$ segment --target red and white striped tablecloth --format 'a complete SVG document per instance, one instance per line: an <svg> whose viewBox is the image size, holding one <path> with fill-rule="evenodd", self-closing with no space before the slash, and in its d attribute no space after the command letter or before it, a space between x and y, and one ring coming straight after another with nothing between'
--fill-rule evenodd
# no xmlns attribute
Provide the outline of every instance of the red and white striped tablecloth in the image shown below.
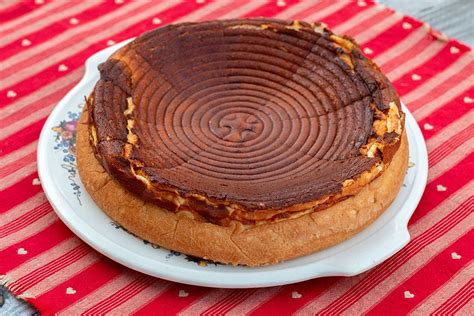
<svg viewBox="0 0 474 316"><path fill-rule="evenodd" d="M260 1L172 1L152 2L119 0L103 2L95 0L77 1L26 0L21 2L2 0L0 6L0 279L15 295L30 301L44 314L113 313L216 314L264 314L279 313L312 314L404 313L474 314L474 303L472 299L474 267L473 261L474 123L474 54L470 48L435 31L425 24L368 1ZM241 290L211 289L168 282L132 271L100 255L73 235L54 213L39 184L36 162L36 146L40 131L51 109L82 77L85 58L107 46L167 23L258 16L326 22L336 33L349 34L360 43L365 53L376 61L391 80L422 128L429 152L429 178L425 193L409 225L412 240L406 247L384 263L365 273L354 277L328 277L280 287Z"/></svg>

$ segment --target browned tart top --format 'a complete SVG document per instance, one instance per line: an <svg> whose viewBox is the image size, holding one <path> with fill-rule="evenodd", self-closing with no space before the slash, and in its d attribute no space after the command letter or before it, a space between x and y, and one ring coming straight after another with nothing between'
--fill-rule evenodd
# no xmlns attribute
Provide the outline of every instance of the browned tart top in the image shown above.
<svg viewBox="0 0 474 316"><path fill-rule="evenodd" d="M240 19L170 25L146 33L116 52L99 67L101 76L88 100L90 137L96 156L109 174L129 190L173 212L188 211L197 219L226 226L233 219L248 225L285 219L328 207L340 200L354 194L384 171L398 148L405 121L396 91L374 63L363 56L358 47L350 38L337 36L319 24L262 19Z"/></svg>

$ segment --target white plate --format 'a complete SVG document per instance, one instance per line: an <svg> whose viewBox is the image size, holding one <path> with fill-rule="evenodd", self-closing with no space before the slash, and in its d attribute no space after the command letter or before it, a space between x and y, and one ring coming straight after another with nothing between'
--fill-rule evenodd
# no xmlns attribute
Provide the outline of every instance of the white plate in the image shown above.
<svg viewBox="0 0 474 316"><path fill-rule="evenodd" d="M303 257L275 265L255 268L198 263L188 256L157 247L131 235L112 222L98 207L85 190L76 171L74 151L75 141L74 134L75 124L84 103L84 96L88 95L99 77L97 66L127 41L106 49L90 57L86 63L86 71L83 78L58 104L49 117L43 128L38 145L38 171L44 191L59 217L75 234L98 251L123 265L150 275L177 282L205 286L231 288L263 287L293 283L323 276L349 276L361 273L379 264L394 254L407 244L410 238L407 228L407 224L421 197L426 184L428 167L426 147L420 130L415 120L405 107L407 132L410 152L410 165L401 190L393 204L369 227L349 240L328 249Z"/></svg>

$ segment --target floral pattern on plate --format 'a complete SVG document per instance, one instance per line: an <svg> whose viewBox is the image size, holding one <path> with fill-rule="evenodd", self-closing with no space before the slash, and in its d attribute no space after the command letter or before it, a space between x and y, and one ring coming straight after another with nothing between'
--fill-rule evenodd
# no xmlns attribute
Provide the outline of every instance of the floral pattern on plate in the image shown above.
<svg viewBox="0 0 474 316"><path fill-rule="evenodd" d="M55 132L54 139L55 143L54 150L62 152L63 156L61 167L68 172L68 179L74 194L79 204L82 205L81 198L82 192L81 188L77 182L77 178L78 174L77 170L76 153L76 129L80 114L84 105L81 104L77 107L80 109L76 112L68 111L66 119L61 121L58 125L52 128L53 132Z"/></svg>

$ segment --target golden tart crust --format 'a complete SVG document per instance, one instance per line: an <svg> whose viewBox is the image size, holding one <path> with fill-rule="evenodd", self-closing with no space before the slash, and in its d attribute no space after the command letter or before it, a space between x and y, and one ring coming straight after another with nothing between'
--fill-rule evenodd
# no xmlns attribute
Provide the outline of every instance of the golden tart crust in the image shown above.
<svg viewBox="0 0 474 316"><path fill-rule="evenodd" d="M171 212L132 193L111 177L95 157L89 141L87 108L81 117L77 132L77 149L78 167L84 186L101 209L109 216L129 231L146 240L164 247L199 257L230 264L255 266L275 263L309 254L344 241L363 229L375 220L391 203L397 195L404 178L408 163L408 145L405 133L402 134L400 146L383 174L360 189L358 193L323 210L308 213L296 218L256 225L246 225L234 220L224 226L203 221L192 212L185 211Z"/></svg>

